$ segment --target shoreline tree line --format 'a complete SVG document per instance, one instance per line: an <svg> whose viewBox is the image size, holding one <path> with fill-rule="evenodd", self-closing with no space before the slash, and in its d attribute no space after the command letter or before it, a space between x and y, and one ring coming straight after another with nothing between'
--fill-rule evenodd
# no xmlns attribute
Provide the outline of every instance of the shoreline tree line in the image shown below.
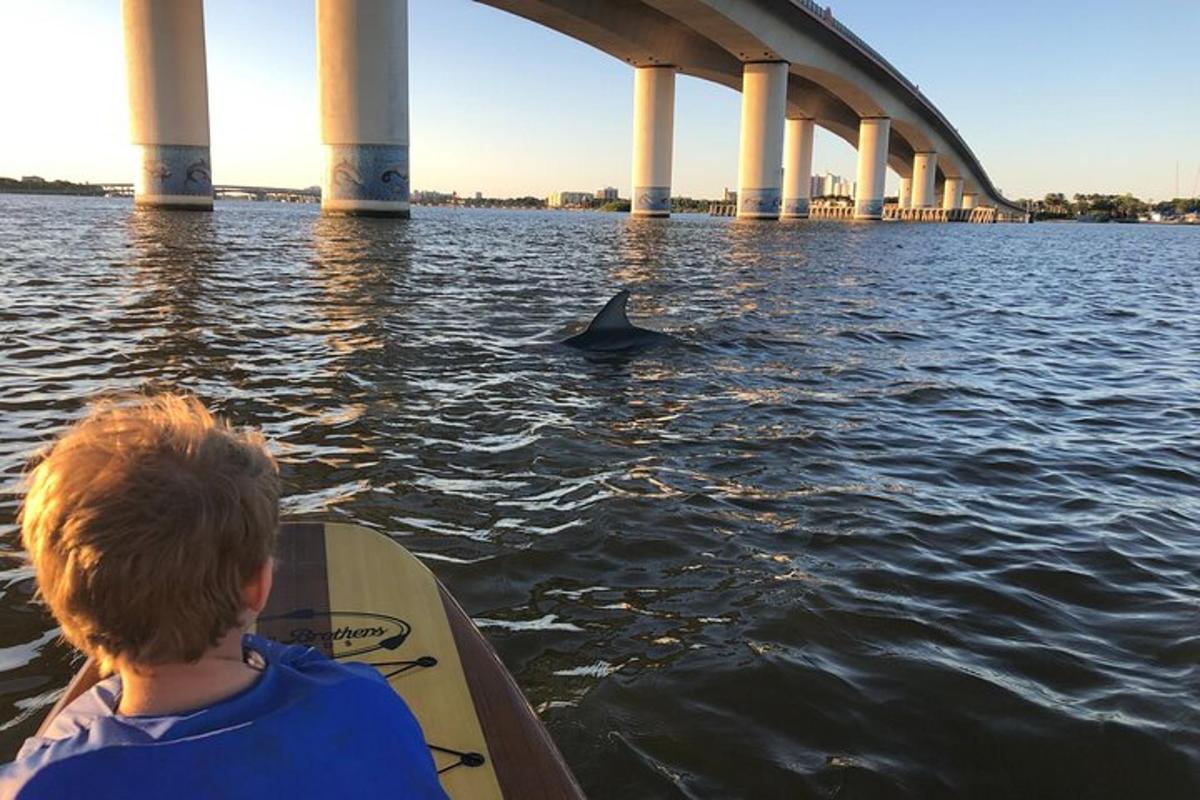
<svg viewBox="0 0 1200 800"><path fill-rule="evenodd" d="M1158 213L1164 219L1180 218L1187 215L1200 213L1200 198L1179 198L1154 202L1144 201L1130 194L1074 194L1069 200L1064 193L1049 193L1041 200L1019 200L1017 204L1030 208L1036 220L1133 221Z"/></svg>
<svg viewBox="0 0 1200 800"><path fill-rule="evenodd" d="M1130 194L1075 194L1069 198L1064 193L1049 193L1039 200L1021 199L1016 203L1031 210L1035 220L1136 221L1157 214L1165 221L1200 214L1200 197L1170 199L1155 202L1145 201ZM47 194L62 194L95 196L104 195L101 185L58 180L48 181L37 177L18 179L0 177L0 193ZM450 203L470 207L499 208L546 208L546 199L530 196L511 198L471 198L454 196ZM671 197L672 213L705 213L711 200L685 197ZM629 200L623 198L605 203L596 203L595 207L603 211L629 211ZM452 196L432 193L440 201L426 204L442 204ZM414 204L423 204L420 193L414 193ZM812 198L816 199L853 201L849 198Z"/></svg>

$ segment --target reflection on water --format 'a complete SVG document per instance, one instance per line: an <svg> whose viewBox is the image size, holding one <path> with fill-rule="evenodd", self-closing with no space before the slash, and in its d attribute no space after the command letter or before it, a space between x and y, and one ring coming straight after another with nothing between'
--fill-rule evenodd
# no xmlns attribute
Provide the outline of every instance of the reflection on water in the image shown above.
<svg viewBox="0 0 1200 800"><path fill-rule="evenodd" d="M136 335L136 353L131 360L140 375L169 387L179 376L207 370L198 368L198 362L213 358L209 344L219 326L219 308L212 299L223 291L211 269L219 254L213 218L207 214L149 214L130 214L125 221L128 245L128 288L122 299L123 328ZM228 370L236 364L222 364L216 368Z"/></svg>
<svg viewBox="0 0 1200 800"><path fill-rule="evenodd" d="M239 422L264 428L280 456L292 515L351 519L390 532L427 560L476 618L547 722L591 797L1194 797L1200 789L1200 693L1198 682L1200 411L1197 231L1146 227L755 224L695 217L635 221L620 215L425 210L409 223L318 217L310 207L220 203L215 215L137 211L118 201L0 197L0 483L0 746L11 755L72 671L71 656L36 605L12 525L22 464L95 393L164 385L193 391ZM589 359L558 345L621 287L632 288L631 317L683 341L634 358Z"/></svg>

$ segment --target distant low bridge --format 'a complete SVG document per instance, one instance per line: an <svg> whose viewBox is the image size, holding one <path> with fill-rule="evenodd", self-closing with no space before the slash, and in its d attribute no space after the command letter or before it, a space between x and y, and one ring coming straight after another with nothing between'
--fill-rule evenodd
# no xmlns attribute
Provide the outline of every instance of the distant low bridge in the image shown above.
<svg viewBox="0 0 1200 800"><path fill-rule="evenodd" d="M242 195L263 199L273 196L286 196L310 199L315 201L320 199L322 193L318 187L312 187L300 189L294 188L212 184L212 191L215 196L238 196ZM99 185L106 194L135 196L135 183L104 183Z"/></svg>

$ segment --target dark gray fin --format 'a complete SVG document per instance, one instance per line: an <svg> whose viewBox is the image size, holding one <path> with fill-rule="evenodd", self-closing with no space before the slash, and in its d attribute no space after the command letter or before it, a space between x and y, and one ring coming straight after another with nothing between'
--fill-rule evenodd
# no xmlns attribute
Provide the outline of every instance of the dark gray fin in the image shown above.
<svg viewBox="0 0 1200 800"><path fill-rule="evenodd" d="M628 329L633 327L627 317L626 310L626 305L630 295L627 290L622 290L615 295L596 316L588 327L588 332L608 331Z"/></svg>

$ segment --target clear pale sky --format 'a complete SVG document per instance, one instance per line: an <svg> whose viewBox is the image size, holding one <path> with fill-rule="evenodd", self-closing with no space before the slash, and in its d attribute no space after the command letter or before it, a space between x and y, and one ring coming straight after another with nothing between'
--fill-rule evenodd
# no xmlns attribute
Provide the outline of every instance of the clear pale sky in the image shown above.
<svg viewBox="0 0 1200 800"><path fill-rule="evenodd" d="M1193 195L1200 173L1200 1L1158 0L1150 4L1104 0L1010 0L1005 3L923 0L918 3L833 0L834 13L921 87L964 136L1002 192L1013 198L1059 192L1126 192L1157 199L1174 195L1178 161L1180 194ZM533 23L467 0L410 0L411 181L414 188L508 196L613 185L629 192L633 70L617 60ZM132 181L119 0L0 0L0 176L29 175L91 181ZM318 184L321 160L316 99L314 5L310 0L205 0L214 180L218 183L302 186ZM677 83L674 193L709 198L736 183L740 97L731 90L681 75ZM819 131L813 170L854 175L854 151L840 140Z"/></svg>

